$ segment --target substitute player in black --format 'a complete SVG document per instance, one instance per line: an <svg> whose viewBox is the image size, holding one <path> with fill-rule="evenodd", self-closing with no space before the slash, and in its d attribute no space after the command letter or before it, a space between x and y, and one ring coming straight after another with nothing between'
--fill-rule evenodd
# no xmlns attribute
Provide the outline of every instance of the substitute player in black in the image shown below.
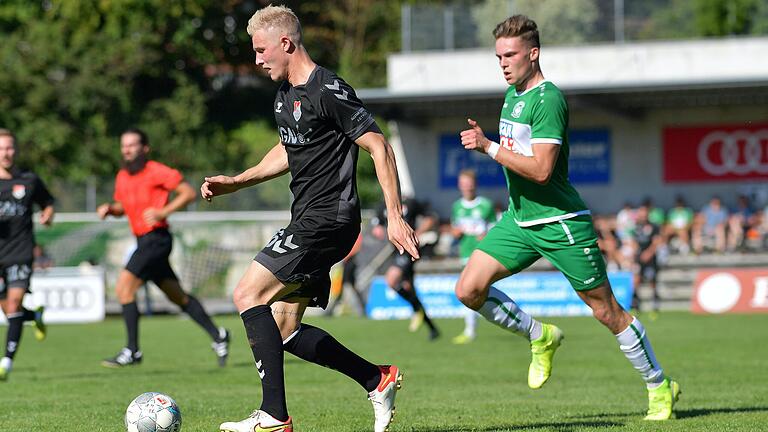
<svg viewBox="0 0 768 432"><path fill-rule="evenodd" d="M0 304L8 321L8 326L4 357L0 361L0 381L4 381L8 378L21 338L24 321L34 321L35 335L38 340L43 340L46 335L46 328L42 320L42 306L33 312L22 306L23 297L29 290L34 258L33 250L35 245L32 217L34 204L42 209L39 222L43 225L51 225L54 214L54 199L40 178L33 172L19 169L15 165L16 143L15 136L7 129L0 129L0 276L3 280L3 284L0 288Z"/></svg>
<svg viewBox="0 0 768 432"><path fill-rule="evenodd" d="M396 366L377 366L356 355L323 330L300 322L307 306L326 306L330 287L329 272L331 265L345 257L352 247L360 230L360 210L356 182L358 146L371 153L388 209L388 236L401 253L407 252L416 260L418 242L410 226L403 220L393 151L351 87L338 76L314 63L303 45L299 21L291 10L282 6L269 6L256 12L247 24L258 64L275 81L284 81L278 92L273 106L280 140L259 164L234 177L224 176L207 177L201 188L202 196L207 199L251 186L290 172L292 176L290 187L294 196L290 224L275 235L255 258L234 291L234 301L240 313L262 382L263 401L260 408L243 421L222 423L222 431L252 431L293 432L293 425L286 408L282 354L287 351L303 359L342 372L365 388L374 407L376 432L383 432L391 421L395 396L402 375Z"/></svg>
<svg viewBox="0 0 768 432"><path fill-rule="evenodd" d="M639 303L638 288L640 283L644 282L648 283L652 290L653 295L652 312L655 313L659 311L659 297L657 287L657 278L658 268L657 249L663 242L660 227L652 223L648 220L649 208L646 204L639 206L635 213L635 221L634 240L637 244L637 250L635 258L634 271L634 284L635 288L633 296L632 309L639 309Z"/></svg>
<svg viewBox="0 0 768 432"><path fill-rule="evenodd" d="M390 260L385 273L385 279L388 286L396 292L412 306L414 312L408 329L412 332L417 331L425 322L429 329L429 340L436 340L439 336L439 331L431 319L417 296L414 281L414 261L409 257L394 252ZM402 206L403 217L410 226L417 227L415 234L418 236L432 229L437 221L427 206L413 198L403 199ZM377 216L371 220L372 228L372 233L376 238L384 239L387 216L386 206L378 209Z"/></svg>

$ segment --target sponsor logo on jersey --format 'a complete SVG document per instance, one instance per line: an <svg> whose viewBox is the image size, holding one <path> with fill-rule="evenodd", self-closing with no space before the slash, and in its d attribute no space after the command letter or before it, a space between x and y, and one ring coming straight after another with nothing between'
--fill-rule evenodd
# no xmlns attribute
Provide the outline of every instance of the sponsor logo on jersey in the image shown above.
<svg viewBox="0 0 768 432"><path fill-rule="evenodd" d="M275 112L277 113L281 113L283 105L283 103L281 102L277 102L277 107L276 105Z"/></svg>
<svg viewBox="0 0 768 432"><path fill-rule="evenodd" d="M293 130L293 129L280 126L278 130L280 138L283 144L303 144L309 141L304 135Z"/></svg>
<svg viewBox="0 0 768 432"><path fill-rule="evenodd" d="M293 107L293 115L294 119L298 122L301 117L302 114L301 109L301 101L294 101Z"/></svg>
<svg viewBox="0 0 768 432"><path fill-rule="evenodd" d="M513 118L518 118L520 117L525 106L525 102L523 101L519 101L513 108L512 112L511 114Z"/></svg>
<svg viewBox="0 0 768 432"><path fill-rule="evenodd" d="M14 184L12 188L12 196L17 199L23 199L26 194L26 189L25 185L21 184Z"/></svg>

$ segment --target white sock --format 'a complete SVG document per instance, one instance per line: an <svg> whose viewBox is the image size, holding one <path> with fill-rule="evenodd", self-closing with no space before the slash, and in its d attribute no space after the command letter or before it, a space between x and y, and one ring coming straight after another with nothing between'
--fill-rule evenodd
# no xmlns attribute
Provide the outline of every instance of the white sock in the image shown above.
<svg viewBox="0 0 768 432"><path fill-rule="evenodd" d="M502 328L518 334L529 340L537 339L541 334L541 324L529 315L522 311L514 301L501 291L491 285L487 299L478 312L489 321Z"/></svg>
<svg viewBox="0 0 768 432"><path fill-rule="evenodd" d="M11 369L13 360L8 357L3 357L0 361L0 368L1 368L5 369L9 373Z"/></svg>
<svg viewBox="0 0 768 432"><path fill-rule="evenodd" d="M656 358L649 340L646 335L644 327L637 318L634 318L631 324L623 331L616 336L622 350L627 358L633 366L640 374L646 383L648 388L654 388L661 384L664 379L664 373Z"/></svg>
<svg viewBox="0 0 768 432"><path fill-rule="evenodd" d="M467 308L464 315L465 322L465 326L463 334L468 337L474 339L476 335L477 322L477 318L478 314L477 312L471 309Z"/></svg>

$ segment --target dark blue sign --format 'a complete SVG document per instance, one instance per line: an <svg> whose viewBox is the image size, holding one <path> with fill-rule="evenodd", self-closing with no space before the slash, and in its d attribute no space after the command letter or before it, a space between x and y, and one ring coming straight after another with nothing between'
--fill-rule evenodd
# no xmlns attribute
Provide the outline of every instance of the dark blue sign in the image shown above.
<svg viewBox="0 0 768 432"><path fill-rule="evenodd" d="M577 129L569 131L569 178L573 184L606 184L610 182L610 174L611 146L609 129ZM506 187L506 182L501 165L484 154L474 151L464 150L458 133L441 135L439 142L439 186L443 189L455 189L459 172L464 169L473 169L477 175L477 182L479 187ZM498 142L499 136L495 134L488 134L488 138Z"/></svg>

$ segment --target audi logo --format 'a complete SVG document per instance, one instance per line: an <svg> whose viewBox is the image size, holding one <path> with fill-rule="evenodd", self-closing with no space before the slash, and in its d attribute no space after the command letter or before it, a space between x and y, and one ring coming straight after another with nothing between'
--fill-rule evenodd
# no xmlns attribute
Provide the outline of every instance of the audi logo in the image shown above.
<svg viewBox="0 0 768 432"><path fill-rule="evenodd" d="M721 176L727 174L743 175L752 173L763 174L768 174L768 129L755 131L739 130L730 132L718 131L711 132L703 138L698 147L698 161L703 170L714 176ZM711 156L719 149L720 160L712 160Z"/></svg>
<svg viewBox="0 0 768 432"><path fill-rule="evenodd" d="M74 311L88 309L94 304L95 300L93 291L89 289L74 287L65 287L56 289L34 288L34 294L38 299L42 299L42 303L51 310L69 310Z"/></svg>

